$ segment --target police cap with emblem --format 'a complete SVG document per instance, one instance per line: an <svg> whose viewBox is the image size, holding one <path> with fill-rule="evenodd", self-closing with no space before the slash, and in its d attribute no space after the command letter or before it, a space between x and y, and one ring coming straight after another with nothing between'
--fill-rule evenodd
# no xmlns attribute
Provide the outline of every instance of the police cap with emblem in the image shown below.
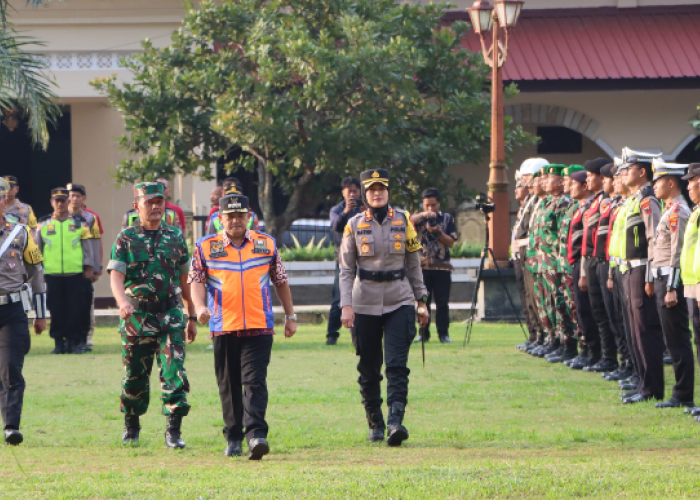
<svg viewBox="0 0 700 500"><path fill-rule="evenodd" d="M642 163L651 164L654 158L659 158L663 155L660 153L656 153L640 152L632 150L626 146L622 151L622 160L624 164L628 167L635 164Z"/></svg>
<svg viewBox="0 0 700 500"><path fill-rule="evenodd" d="M223 180L222 186L225 195L234 194L243 194L242 186L240 181L234 177L229 177Z"/></svg>
<svg viewBox="0 0 700 500"><path fill-rule="evenodd" d="M142 182L134 185L133 189L135 198L141 198L139 199L149 200L160 197L164 197L164 185L159 182Z"/></svg>
<svg viewBox="0 0 700 500"><path fill-rule="evenodd" d="M68 199L69 193L66 187L59 187L57 188L52 189L51 194L51 199L61 199L65 200Z"/></svg>
<svg viewBox="0 0 700 500"><path fill-rule="evenodd" d="M249 198L243 195L234 194L222 197L219 201L219 209L221 214L236 213L249 213Z"/></svg>
<svg viewBox="0 0 700 500"><path fill-rule="evenodd" d="M654 158L652 162L653 180L654 181L664 176L672 175L683 178L689 166L688 164L683 164L667 163L660 158Z"/></svg>
<svg viewBox="0 0 700 500"><path fill-rule="evenodd" d="M70 192L77 192L84 196L86 196L86 190L84 186L79 184L68 183L67 188Z"/></svg>
<svg viewBox="0 0 700 500"><path fill-rule="evenodd" d="M373 169L361 173L360 178L364 189L368 189L372 184L379 183L389 188L389 174L388 170L384 169Z"/></svg>
<svg viewBox="0 0 700 500"><path fill-rule="evenodd" d="M4 176L3 179L9 184L10 188L14 187L18 185L18 181L16 177L14 176Z"/></svg>
<svg viewBox="0 0 700 500"><path fill-rule="evenodd" d="M0 178L0 196L5 196L7 191L9 191L12 187L8 181L2 178Z"/></svg>

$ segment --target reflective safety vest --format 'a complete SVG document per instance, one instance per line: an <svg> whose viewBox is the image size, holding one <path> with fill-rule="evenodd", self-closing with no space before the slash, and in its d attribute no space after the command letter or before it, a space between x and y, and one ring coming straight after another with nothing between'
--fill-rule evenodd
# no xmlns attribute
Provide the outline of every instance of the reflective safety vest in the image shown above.
<svg viewBox="0 0 700 500"><path fill-rule="evenodd" d="M621 248L620 257L627 260L645 259L648 258L648 247L646 229L641 213L642 207L645 211L651 209L650 204L657 200L654 196L653 188L650 186L645 186L639 194L631 197L625 213L625 233L621 240Z"/></svg>
<svg viewBox="0 0 700 500"><path fill-rule="evenodd" d="M72 217L60 222L53 216L42 223L40 233L43 243L44 266L45 274L49 275L56 274L77 274L83 272L83 253L81 240L90 238L89 228L77 221Z"/></svg>
<svg viewBox="0 0 700 500"><path fill-rule="evenodd" d="M680 259L681 271L681 279L684 285L697 285L700 281L698 277L700 274L700 265L697 261L696 257L698 234L698 227L700 220L700 205L696 205L690 216L684 232L683 245Z"/></svg>
<svg viewBox="0 0 700 500"><path fill-rule="evenodd" d="M273 316L270 287L270 265L276 253L276 244L274 239L266 234L250 230L250 240L245 240L243 247L237 248L230 244L224 248L223 234L219 233L202 238L196 243L206 267L207 281L206 283L208 306L212 314L209 325L211 332L226 332L253 329L273 329Z"/></svg>

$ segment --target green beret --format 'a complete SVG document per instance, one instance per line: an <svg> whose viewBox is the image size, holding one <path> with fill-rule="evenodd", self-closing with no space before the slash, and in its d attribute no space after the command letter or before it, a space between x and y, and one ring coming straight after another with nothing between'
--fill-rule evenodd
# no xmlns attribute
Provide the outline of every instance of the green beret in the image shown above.
<svg viewBox="0 0 700 500"><path fill-rule="evenodd" d="M572 165L567 166L569 167L564 168L561 175L564 176L569 176L574 173L577 172L581 171L585 171L584 167L582 165L574 164Z"/></svg>
<svg viewBox="0 0 700 500"><path fill-rule="evenodd" d="M565 167L567 166L560 164L551 164L546 167L545 166L546 172L544 173L560 176L562 175L562 171L567 168Z"/></svg>
<svg viewBox="0 0 700 500"><path fill-rule="evenodd" d="M159 197L164 197L164 187L162 183L158 182L144 182L135 184L133 189L135 197L147 200L153 199Z"/></svg>

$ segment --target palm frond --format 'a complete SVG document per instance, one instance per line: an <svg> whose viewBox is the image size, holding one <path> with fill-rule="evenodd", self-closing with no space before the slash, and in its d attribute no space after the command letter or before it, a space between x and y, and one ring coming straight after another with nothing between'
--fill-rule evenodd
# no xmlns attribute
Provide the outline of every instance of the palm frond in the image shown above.
<svg viewBox="0 0 700 500"><path fill-rule="evenodd" d="M0 110L20 107L27 119L33 142L45 148L48 144L48 132L47 125L54 122L60 114L60 108L52 101L58 97L54 92L55 84L45 72L47 65L39 54L24 50L29 46L42 45L32 38L24 36L18 36L13 30L6 27L0 30Z"/></svg>
<svg viewBox="0 0 700 500"><path fill-rule="evenodd" d="M0 0L0 24L1 22L4 28L7 23L7 14L8 8L12 8L9 4L9 0ZM45 4L50 3L51 0L25 0L25 7L31 7L36 8L40 6Z"/></svg>

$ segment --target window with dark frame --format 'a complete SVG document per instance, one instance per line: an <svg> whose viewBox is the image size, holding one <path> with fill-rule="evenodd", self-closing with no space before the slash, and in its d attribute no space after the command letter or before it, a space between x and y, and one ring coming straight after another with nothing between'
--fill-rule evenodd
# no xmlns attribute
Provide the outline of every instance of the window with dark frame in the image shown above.
<svg viewBox="0 0 700 500"><path fill-rule="evenodd" d="M555 126L543 126L537 128L537 136L541 139L537 146L537 151L539 155L556 154L582 154L583 140L582 134L574 130L565 127Z"/></svg>

